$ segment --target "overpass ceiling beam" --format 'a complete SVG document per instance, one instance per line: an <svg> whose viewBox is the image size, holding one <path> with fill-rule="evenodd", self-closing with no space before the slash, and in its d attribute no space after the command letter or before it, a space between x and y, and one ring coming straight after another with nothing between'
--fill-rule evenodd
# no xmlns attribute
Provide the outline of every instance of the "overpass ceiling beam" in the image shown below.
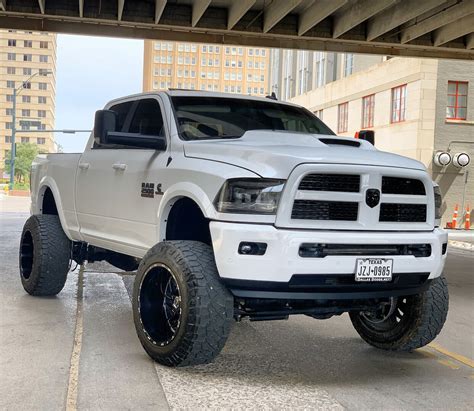
<svg viewBox="0 0 474 411"><path fill-rule="evenodd" d="M474 14L470 14L458 20L448 24L436 30L433 34L433 43L435 47L442 45L465 35L468 35L474 32Z"/></svg>
<svg viewBox="0 0 474 411"><path fill-rule="evenodd" d="M474 49L474 33L472 33L466 36L466 48L469 49Z"/></svg>
<svg viewBox="0 0 474 411"><path fill-rule="evenodd" d="M79 14L80 18L83 18L84 2L84 0L78 0L78 4Z"/></svg>
<svg viewBox="0 0 474 411"><path fill-rule="evenodd" d="M264 17L263 32L265 33L269 31L280 21L286 16L297 6L303 1L301 0L273 0L264 10Z"/></svg>
<svg viewBox="0 0 474 411"><path fill-rule="evenodd" d="M6 1L8 0L0 0L0 10L5 11L6 11Z"/></svg>
<svg viewBox="0 0 474 411"><path fill-rule="evenodd" d="M155 24L159 24L158 23L161 17L167 2L167 0L155 0Z"/></svg>
<svg viewBox="0 0 474 411"><path fill-rule="evenodd" d="M359 0L350 5L351 7L346 9L340 13L336 13L333 26L333 38L337 38L358 25L390 6L394 4L397 0Z"/></svg>
<svg viewBox="0 0 474 411"><path fill-rule="evenodd" d="M474 13L474 0L464 0L460 3L458 3L416 24L403 30L401 36L401 43L404 44L425 34L433 31L445 25L453 22L467 15Z"/></svg>
<svg viewBox="0 0 474 411"><path fill-rule="evenodd" d="M45 14L45 0L38 0L38 4L40 8L41 14Z"/></svg>
<svg viewBox="0 0 474 411"><path fill-rule="evenodd" d="M239 1L233 1L231 6L228 12L228 18L227 27L230 31L238 22L256 2L256 0L241 0Z"/></svg>
<svg viewBox="0 0 474 411"><path fill-rule="evenodd" d="M332 14L336 11L348 1L346 0L334 0L330 1L322 1L324 2L317 1L311 6L304 11L299 17L298 28L298 35L301 36L323 20L324 19Z"/></svg>
<svg viewBox="0 0 474 411"><path fill-rule="evenodd" d="M125 0L118 0L118 9L117 18L119 22L120 20L121 22L123 13L124 5Z"/></svg>
<svg viewBox="0 0 474 411"><path fill-rule="evenodd" d="M391 30L424 13L425 12L438 6L445 2L447 0L405 0L384 11L372 19L367 22L367 41L371 41L377 38Z"/></svg>
<svg viewBox="0 0 474 411"><path fill-rule="evenodd" d="M199 21L210 4L212 0L195 0L193 5L192 12L192 27L195 27Z"/></svg>

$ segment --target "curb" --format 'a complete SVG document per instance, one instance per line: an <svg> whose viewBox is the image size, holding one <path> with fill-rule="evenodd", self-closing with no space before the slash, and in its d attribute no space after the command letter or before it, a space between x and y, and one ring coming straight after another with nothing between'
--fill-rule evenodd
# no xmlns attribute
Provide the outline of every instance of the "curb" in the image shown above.
<svg viewBox="0 0 474 411"><path fill-rule="evenodd" d="M472 244L468 242L452 240L448 240L448 244L453 247L460 248L472 251L474 250L474 244Z"/></svg>

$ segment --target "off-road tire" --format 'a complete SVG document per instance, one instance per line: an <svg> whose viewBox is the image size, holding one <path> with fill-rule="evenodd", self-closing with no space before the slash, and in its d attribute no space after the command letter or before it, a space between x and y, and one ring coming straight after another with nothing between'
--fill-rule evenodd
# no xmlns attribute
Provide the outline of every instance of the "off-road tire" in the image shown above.
<svg viewBox="0 0 474 411"><path fill-rule="evenodd" d="M34 215L29 217L24 226L21 237L19 257L20 278L25 291L31 295L38 296L52 296L58 294L63 288L67 278L69 267L71 248L71 243L63 231L58 215Z"/></svg>
<svg viewBox="0 0 474 411"><path fill-rule="evenodd" d="M203 243L195 241L168 241L157 244L150 249L141 262L135 279L132 302L134 321L139 340L150 357L159 363L168 366L185 366L209 363L219 354L227 339L233 322L233 297L220 281L211 247ZM145 291L141 290L145 277L159 264L161 269L166 266L166 273L170 271L179 288L181 305L181 318L173 339L162 346L151 338L142 321L140 310L140 304L146 304L140 298Z"/></svg>
<svg viewBox="0 0 474 411"><path fill-rule="evenodd" d="M367 321L361 313L356 312L350 313L350 318L355 329L366 342L375 347L386 350L395 351L410 351L425 346L435 339L442 329L447 317L449 303L448 288L446 278L442 276L431 281L428 289L421 294L399 298L398 301L405 301L405 311L404 316L399 317L399 321L395 320L396 315L401 316L398 311L382 323L377 325Z"/></svg>

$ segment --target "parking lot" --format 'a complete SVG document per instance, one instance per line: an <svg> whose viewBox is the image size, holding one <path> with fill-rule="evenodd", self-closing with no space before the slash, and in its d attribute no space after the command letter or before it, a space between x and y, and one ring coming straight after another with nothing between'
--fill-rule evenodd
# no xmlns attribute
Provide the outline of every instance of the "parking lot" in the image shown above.
<svg viewBox="0 0 474 411"><path fill-rule="evenodd" d="M446 271L450 293L450 309L447 324L435 342L412 353L389 353L376 350L363 342L354 330L347 315L322 321L303 316L296 316L286 321L236 323L225 349L214 364L190 368L170 369L154 364L142 349L134 331L129 295L134 277L105 264L93 264L72 272L62 293L55 298L35 298L26 294L21 287L17 266L18 243L23 223L28 216L28 199L8 198L0 194L0 347L0 409L39 409L43 410L76 409L196 409L200 408L299 409L471 409L474 405L474 327L473 323L474 307L474 253L469 246L450 246ZM472 241L472 237L465 235L456 239L464 243Z"/></svg>

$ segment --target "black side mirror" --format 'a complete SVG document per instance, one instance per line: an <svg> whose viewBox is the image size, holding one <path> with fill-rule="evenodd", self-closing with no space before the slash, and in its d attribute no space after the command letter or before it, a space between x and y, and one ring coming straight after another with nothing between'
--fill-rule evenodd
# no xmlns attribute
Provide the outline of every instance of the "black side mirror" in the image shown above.
<svg viewBox="0 0 474 411"><path fill-rule="evenodd" d="M375 132L372 130L361 130L358 132L358 136L357 138L364 140L372 144L373 145L375 145Z"/></svg>
<svg viewBox="0 0 474 411"><path fill-rule="evenodd" d="M107 144L108 140L107 139L109 132L115 132L117 124L117 113L111 110L99 110L95 112L94 131L94 139L97 144Z"/></svg>

